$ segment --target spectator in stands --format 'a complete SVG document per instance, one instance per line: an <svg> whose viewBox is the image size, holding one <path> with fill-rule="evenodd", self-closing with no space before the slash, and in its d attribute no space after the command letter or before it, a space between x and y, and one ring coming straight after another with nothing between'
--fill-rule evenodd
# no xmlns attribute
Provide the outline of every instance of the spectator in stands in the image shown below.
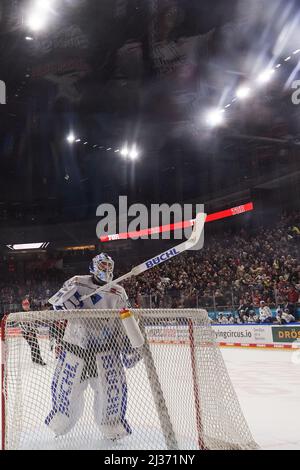
<svg viewBox="0 0 300 470"><path fill-rule="evenodd" d="M31 307L30 302L29 295L26 295L22 301L22 309L25 311L29 311Z"/></svg>
<svg viewBox="0 0 300 470"><path fill-rule="evenodd" d="M271 323L272 321L272 313L270 309L265 303L263 300L261 301L260 302L259 315L259 319L260 323Z"/></svg>
<svg viewBox="0 0 300 470"><path fill-rule="evenodd" d="M254 317L254 314L253 313L249 313L248 322L249 323L257 323L257 322Z"/></svg>
<svg viewBox="0 0 300 470"><path fill-rule="evenodd" d="M245 313L243 313L242 318L242 322L244 323L248 323L249 318L247 314Z"/></svg>
<svg viewBox="0 0 300 470"><path fill-rule="evenodd" d="M253 310L252 319L253 317L253 322L255 323L259 323L259 315L254 311Z"/></svg>
<svg viewBox="0 0 300 470"><path fill-rule="evenodd" d="M283 310L286 311L288 311L291 315L295 315L296 305L297 304L291 303L288 301L288 297L286 297L286 301L283 306Z"/></svg>
<svg viewBox="0 0 300 470"><path fill-rule="evenodd" d="M282 316L283 310L280 308L279 307L276 311L276 323L281 324L283 324L283 321Z"/></svg>
<svg viewBox="0 0 300 470"><path fill-rule="evenodd" d="M229 322L227 316L220 313L218 316L218 322L221 324L228 324Z"/></svg>
<svg viewBox="0 0 300 470"><path fill-rule="evenodd" d="M299 297L299 293L297 289L293 286L290 286L288 290L287 296L289 304L296 304L298 301Z"/></svg>
<svg viewBox="0 0 300 470"><path fill-rule="evenodd" d="M282 322L287 324L290 323L295 322L295 318L294 316L290 314L288 310L284 310L286 311L283 311L282 316Z"/></svg>

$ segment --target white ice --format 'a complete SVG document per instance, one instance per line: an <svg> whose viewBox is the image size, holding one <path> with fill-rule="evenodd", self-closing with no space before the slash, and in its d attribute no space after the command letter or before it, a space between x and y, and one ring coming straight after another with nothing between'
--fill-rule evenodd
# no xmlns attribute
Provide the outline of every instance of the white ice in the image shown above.
<svg viewBox="0 0 300 470"><path fill-rule="evenodd" d="M246 419L257 443L264 449L300 449L300 350L272 350L229 348L223 348L222 353Z"/></svg>
<svg viewBox="0 0 300 470"><path fill-rule="evenodd" d="M300 449L300 362L299 357L300 351L247 349L243 348L223 348L222 352L232 381L247 421L254 437L259 446L264 449ZM126 449L121 441L115 449ZM98 441L98 446L105 448L105 440L101 445Z"/></svg>

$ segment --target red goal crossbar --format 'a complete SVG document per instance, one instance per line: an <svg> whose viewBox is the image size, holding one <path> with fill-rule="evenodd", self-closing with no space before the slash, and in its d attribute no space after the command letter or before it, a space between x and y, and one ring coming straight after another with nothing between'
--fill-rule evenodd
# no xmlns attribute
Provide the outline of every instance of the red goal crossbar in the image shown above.
<svg viewBox="0 0 300 470"><path fill-rule="evenodd" d="M138 230L139 231L123 232L118 234L104 235L100 237L100 242L108 242L110 241L137 238L148 235L167 232L194 226L195 219L189 219L191 220L177 222L175 223L150 228ZM250 202L245 204L221 211L206 215L205 223L210 222L226 218L240 214L248 212L253 210L253 204L254 203Z"/></svg>

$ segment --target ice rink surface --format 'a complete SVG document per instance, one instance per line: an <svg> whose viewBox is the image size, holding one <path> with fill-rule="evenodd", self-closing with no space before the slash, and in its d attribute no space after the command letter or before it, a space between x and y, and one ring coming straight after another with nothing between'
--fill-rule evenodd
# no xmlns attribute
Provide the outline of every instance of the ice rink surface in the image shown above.
<svg viewBox="0 0 300 470"><path fill-rule="evenodd" d="M245 416L256 441L262 449L300 449L300 350L291 350L270 350L235 348L223 348L222 353Z"/></svg>
<svg viewBox="0 0 300 470"><path fill-rule="evenodd" d="M241 348L223 348L222 352L232 381L247 421L256 441L262 449L300 449L300 351L251 349ZM122 449L127 448L120 445Z"/></svg>

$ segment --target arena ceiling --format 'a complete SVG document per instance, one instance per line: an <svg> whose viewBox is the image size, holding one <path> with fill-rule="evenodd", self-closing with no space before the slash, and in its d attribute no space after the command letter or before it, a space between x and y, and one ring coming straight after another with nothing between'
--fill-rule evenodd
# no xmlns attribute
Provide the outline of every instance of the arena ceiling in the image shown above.
<svg viewBox="0 0 300 470"><path fill-rule="evenodd" d="M70 218L88 218L95 214L95 209L101 202L114 200L121 194L127 194L134 201L181 201L196 198L202 199L255 186L257 177L295 172L298 164L299 111L291 102L291 84L298 74L298 55L293 53L300 48L298 2L277 0L273 2L234 0L229 1L137 0L103 0L95 2L84 0L50 0L50 8L40 29L32 23L31 13L38 0L2 0L0 7L0 79L6 83L6 104L0 106L0 168L1 176L0 199L0 218L6 224L53 223ZM282 65L268 86L257 89L250 101L236 102L235 93L238 87L256 79L262 71L278 63ZM207 127L202 114L213 107L226 107L226 124L217 128ZM139 157L135 162L122 159L120 152L126 143L129 147L135 144ZM71 145L67 140L71 132L75 138Z"/></svg>

